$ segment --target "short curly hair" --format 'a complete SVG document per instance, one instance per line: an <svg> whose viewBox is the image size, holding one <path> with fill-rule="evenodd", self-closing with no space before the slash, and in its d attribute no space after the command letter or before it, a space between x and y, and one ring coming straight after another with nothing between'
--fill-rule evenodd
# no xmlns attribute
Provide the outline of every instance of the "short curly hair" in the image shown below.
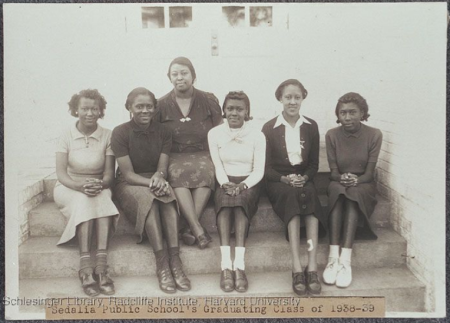
<svg viewBox="0 0 450 323"><path fill-rule="evenodd" d="M125 107L128 111L129 109L129 108L133 103L137 96L141 95L145 95L150 96L151 100L152 100L155 107L156 107L157 103L157 100L155 96L152 92L147 89L143 87L139 87L134 89L128 94L127 99L125 105Z"/></svg>
<svg viewBox="0 0 450 323"><path fill-rule="evenodd" d="M280 84L277 88L275 92L275 96L278 101L280 101L284 90L288 85L294 85L300 88L304 100L307 96L308 92L301 82L296 79L288 79Z"/></svg>
<svg viewBox="0 0 450 323"><path fill-rule="evenodd" d="M79 102L81 98L84 98L91 99L97 102L99 106L100 110L100 118L103 118L105 114L104 112L106 108L107 101L105 99L99 92L97 89L85 89L76 94L73 95L68 103L69 107L69 111L72 116L77 117L78 117L77 111L79 106Z"/></svg>
<svg viewBox="0 0 450 323"><path fill-rule="evenodd" d="M339 109L341 108L342 104L351 103L352 103L356 104L359 108L363 115L361 119L361 121L367 121L370 116L368 112L369 108L367 103L365 99L358 93L353 92L349 92L340 97L336 106L335 112L337 119L336 123L340 123L339 118Z"/></svg>
<svg viewBox="0 0 450 323"><path fill-rule="evenodd" d="M250 101L247 95L242 91L230 91L226 96L223 103L222 109L223 115L221 117L226 118L225 110L226 104L228 100L239 100L244 102L246 106L247 110L247 115L244 121L248 121L253 119L250 115Z"/></svg>

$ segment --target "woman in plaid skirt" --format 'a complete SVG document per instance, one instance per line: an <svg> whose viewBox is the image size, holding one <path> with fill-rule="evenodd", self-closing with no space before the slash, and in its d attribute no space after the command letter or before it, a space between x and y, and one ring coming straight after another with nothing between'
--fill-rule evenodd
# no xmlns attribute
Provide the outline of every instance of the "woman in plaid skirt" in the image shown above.
<svg viewBox="0 0 450 323"><path fill-rule="evenodd" d="M225 97L222 109L223 115L227 122L212 129L208 134L208 139L211 156L215 167L216 175L219 186L215 192L215 209L217 216L217 223L221 246L221 267L222 271L220 285L225 292L235 291L244 292L248 290L248 282L245 273L244 255L245 251L245 241L251 219L257 210L260 190L259 183L264 176L265 156L265 137L258 129L252 129L247 121L250 120L250 103L248 97L243 91L231 92ZM231 232L231 216L234 215L235 242L235 258L233 263L231 260L230 236Z"/></svg>

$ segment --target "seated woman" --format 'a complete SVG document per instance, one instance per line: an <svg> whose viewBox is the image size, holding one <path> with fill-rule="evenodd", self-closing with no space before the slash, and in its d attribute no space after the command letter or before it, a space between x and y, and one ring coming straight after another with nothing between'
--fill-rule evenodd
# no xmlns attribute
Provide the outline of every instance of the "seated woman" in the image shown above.
<svg viewBox="0 0 450 323"><path fill-rule="evenodd" d="M79 276L85 293L89 296L97 296L100 292L106 295L112 295L115 291L113 282L107 274L107 253L109 239L117 224L119 213L111 199L112 195L110 187L114 179L114 155L111 149L111 131L100 126L97 122L99 118L103 118L106 107L106 102L103 96L96 90L87 89L73 95L69 103L69 110L71 115L78 118L77 122L60 137L56 152L56 172L58 180L54 189L54 199L61 211L69 220L58 245L65 243L77 236L80 253L80 265ZM97 251L94 265L91 259L91 242L95 227Z"/></svg>
<svg viewBox="0 0 450 323"><path fill-rule="evenodd" d="M141 242L145 231L155 254L157 274L161 290L168 293L174 293L178 289L184 291L191 290L190 282L184 272L179 254L178 227L178 216L176 200L172 189L165 180L172 141L170 130L153 120L156 110L156 100L154 94L145 88L136 88L129 93L125 106L130 112L132 117L131 121L118 126L112 132L112 148L117 158L118 167L115 191L115 195L121 208L129 220L135 224L135 231L139 236L139 242ZM166 240L168 251L164 247L164 240Z"/></svg>
<svg viewBox="0 0 450 323"><path fill-rule="evenodd" d="M293 291L299 295L304 295L308 292L314 294L321 294L321 285L318 278L316 256L317 252L319 228L323 233L325 229L321 206L312 180L318 170L319 154L319 136L318 127L315 121L300 114L301 105L308 93L302 84L296 79L290 79L281 83L274 94L283 106L283 112L277 117L266 123L263 128L266 139L267 149L265 175L268 196L275 212L284 222L287 227L287 236L291 249L293 277ZM303 272L300 260L300 227L306 224L306 235L308 246L308 265Z"/></svg>
<svg viewBox="0 0 450 323"><path fill-rule="evenodd" d="M248 288L248 283L245 273L245 264L244 260L245 248L245 241L251 219L257 210L260 191L259 183L264 176L265 156L265 137L259 130L253 129L245 122L250 120L250 100L244 92L230 92L225 98L223 105L223 117L227 119L226 123L212 129L208 134L208 139L211 156L215 167L217 181L220 185L215 192L215 209L217 216L217 223L220 239L222 260L221 264L222 272L220 286L226 293L235 289L239 292L245 292ZM235 258L232 266L230 251L231 214L234 214L235 242ZM233 278L232 268L235 273Z"/></svg>
<svg viewBox="0 0 450 323"><path fill-rule="evenodd" d="M358 237L366 239L378 239L370 225L369 219L374 210L376 203L376 185L374 181L374 172L382 142L382 134L380 130L368 126L361 123L369 118L367 101L357 93L347 93L338 100L335 112L341 126L329 130L326 135L326 146L329 165L331 172L331 182L328 188L329 204L329 223L330 251L327 266L323 274L323 281L328 284L335 284L339 287L348 287L352 280L351 261L352 245L359 226ZM341 242L343 246L339 254Z"/></svg>
<svg viewBox="0 0 450 323"><path fill-rule="evenodd" d="M223 122L220 107L217 99L213 94L201 91L193 87L196 77L195 70L190 60L184 57L179 57L172 61L167 75L174 86L173 90L158 101L158 121L162 123L172 131L173 143L170 155L168 181L173 188L180 207L181 213L190 227L183 226L181 233L184 244L191 245L197 241L199 249L204 249L212 241L210 235L201 225L199 220L210 197L211 191L215 189L214 168L208 149L207 136L210 129Z"/></svg>

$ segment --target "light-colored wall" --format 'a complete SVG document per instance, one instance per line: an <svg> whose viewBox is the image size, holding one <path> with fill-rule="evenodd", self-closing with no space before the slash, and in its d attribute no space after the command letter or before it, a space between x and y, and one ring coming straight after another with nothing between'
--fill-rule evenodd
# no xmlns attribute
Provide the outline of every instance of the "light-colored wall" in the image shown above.
<svg viewBox="0 0 450 323"><path fill-rule="evenodd" d="M193 23L189 29L141 30L140 25L140 5L9 5L5 7L5 126L8 138L15 140L9 149L14 152L16 165L25 173L39 165L52 164L52 147L54 139L61 130L75 120L67 114L67 104L72 94L84 88L98 88L108 101L106 116L102 124L110 128L128 120L128 114L123 105L128 91L138 86L148 87L159 97L170 91L171 85L165 75L170 60L184 54L192 59L198 75L196 86L200 89L214 92L221 102L229 90L245 90L251 98L254 122L260 124L279 113L280 105L273 96L277 85L286 78L299 78L310 92L302 107L302 113L315 119L319 125L323 144L326 131L335 126L334 108L338 97L349 91L360 92L369 102L371 117L368 124L380 128L385 135L378 171L380 192L393 200L392 224L408 241L408 265L427 286L429 310L444 313L445 179L445 87L446 11L445 4L410 3L406 4L354 4L283 4L274 7L274 27L266 29L229 29L220 25L220 5L194 5ZM218 32L219 56L211 57L211 30ZM328 170L323 149L320 170Z"/></svg>

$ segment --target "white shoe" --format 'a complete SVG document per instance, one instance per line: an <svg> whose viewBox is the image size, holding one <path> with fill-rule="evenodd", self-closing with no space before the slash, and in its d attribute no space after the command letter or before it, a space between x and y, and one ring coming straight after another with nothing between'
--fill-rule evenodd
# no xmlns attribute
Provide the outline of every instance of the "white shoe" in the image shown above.
<svg viewBox="0 0 450 323"><path fill-rule="evenodd" d="M339 270L337 274L336 281L336 286L341 288L345 288L349 286L351 284L352 280L352 270L350 264L349 264L344 263L339 265Z"/></svg>
<svg viewBox="0 0 450 323"><path fill-rule="evenodd" d="M340 267L338 258L329 258L329 261L323 273L323 279L324 283L332 285L334 285L336 282L338 271Z"/></svg>

